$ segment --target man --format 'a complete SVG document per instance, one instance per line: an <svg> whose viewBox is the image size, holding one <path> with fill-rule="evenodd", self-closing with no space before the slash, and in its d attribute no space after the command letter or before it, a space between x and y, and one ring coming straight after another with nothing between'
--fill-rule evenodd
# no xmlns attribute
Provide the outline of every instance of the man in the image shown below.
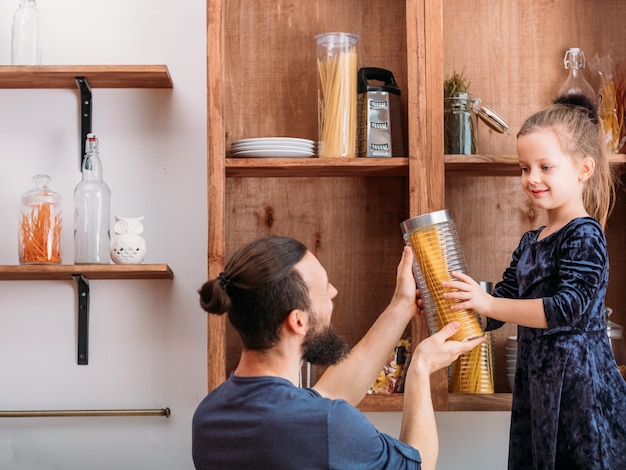
<svg viewBox="0 0 626 470"><path fill-rule="evenodd" d="M391 302L359 343L347 354L346 344L331 327L330 323L336 289L329 281L325 270L314 255L300 242L286 237L268 237L251 242L234 254L218 278L207 281L200 290L201 305L208 313L226 313L242 340L243 348L239 364L233 374L200 403L193 418L192 452L196 469L379 469L435 469L438 453L438 439L430 392L430 375L481 343L484 339L463 342L445 341L458 330L458 323L450 324L415 347L406 377L403 416L399 440L377 431L354 405L360 401L383 367L388 356L411 319L418 313L415 281L412 273L413 253L405 246L397 271L396 287ZM297 387L303 361L329 366L312 389Z"/></svg>

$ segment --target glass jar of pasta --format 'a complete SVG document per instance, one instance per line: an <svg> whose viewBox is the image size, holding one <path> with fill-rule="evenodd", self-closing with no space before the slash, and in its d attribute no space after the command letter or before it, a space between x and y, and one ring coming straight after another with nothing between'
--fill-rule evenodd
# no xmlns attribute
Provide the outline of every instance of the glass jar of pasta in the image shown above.
<svg viewBox="0 0 626 470"><path fill-rule="evenodd" d="M356 157L357 153L357 57L356 46L358 39L358 35L340 32L318 34L315 38L317 42L318 98L318 157Z"/></svg>
<svg viewBox="0 0 626 470"><path fill-rule="evenodd" d="M62 214L61 195L51 190L48 186L51 178L47 175L39 174L33 177L35 188L22 195L18 226L18 252L20 264L30 264L61 263L61 240Z"/></svg>

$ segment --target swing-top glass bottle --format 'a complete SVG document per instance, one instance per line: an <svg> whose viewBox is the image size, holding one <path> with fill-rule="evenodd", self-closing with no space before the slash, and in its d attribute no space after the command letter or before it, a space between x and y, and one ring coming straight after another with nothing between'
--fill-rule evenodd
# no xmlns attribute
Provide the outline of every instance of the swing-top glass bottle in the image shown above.
<svg viewBox="0 0 626 470"><path fill-rule="evenodd" d="M110 264L109 250L110 246L110 190L102 177L102 167L98 147L98 140L96 134L88 134L85 145L86 150L82 168L82 181L75 187L74 198L75 211L74 216L74 236L75 264Z"/></svg>
<svg viewBox="0 0 626 470"><path fill-rule="evenodd" d="M588 96L595 104L597 101L597 94L584 76L585 64L585 57L583 51L579 48L570 48L566 53L564 59L564 67L570 71L568 77L558 91L557 96L561 96L573 94L582 94Z"/></svg>

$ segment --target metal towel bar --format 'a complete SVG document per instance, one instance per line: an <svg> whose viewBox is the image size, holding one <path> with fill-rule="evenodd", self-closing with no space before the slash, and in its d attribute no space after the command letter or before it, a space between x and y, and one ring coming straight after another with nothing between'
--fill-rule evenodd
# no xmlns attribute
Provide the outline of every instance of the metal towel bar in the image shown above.
<svg viewBox="0 0 626 470"><path fill-rule="evenodd" d="M161 409L122 409L100 410L32 410L0 411L0 418L42 417L100 417L104 416L108 417L113 416L157 416L170 417L170 407Z"/></svg>

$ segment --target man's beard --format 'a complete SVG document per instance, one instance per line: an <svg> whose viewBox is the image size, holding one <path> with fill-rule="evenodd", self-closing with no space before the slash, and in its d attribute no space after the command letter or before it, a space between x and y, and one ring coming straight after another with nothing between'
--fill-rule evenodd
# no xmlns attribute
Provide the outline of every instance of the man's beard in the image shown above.
<svg viewBox="0 0 626 470"><path fill-rule="evenodd" d="M303 358L305 361L315 365L327 366L336 364L345 358L349 350L348 344L343 337L338 334L331 325L329 325L320 330L314 322L311 329L307 333L302 345L303 351Z"/></svg>

